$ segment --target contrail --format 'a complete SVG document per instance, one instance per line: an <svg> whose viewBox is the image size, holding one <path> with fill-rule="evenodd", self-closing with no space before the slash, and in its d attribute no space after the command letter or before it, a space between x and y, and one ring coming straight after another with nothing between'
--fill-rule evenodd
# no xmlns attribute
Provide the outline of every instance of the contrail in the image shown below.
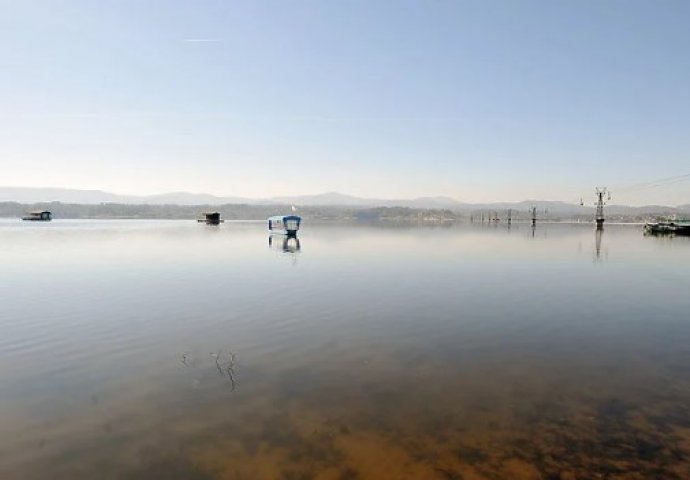
<svg viewBox="0 0 690 480"><path fill-rule="evenodd" d="M184 39L184 42L195 43L218 43L222 41L221 39L217 38L191 38L187 39Z"/></svg>

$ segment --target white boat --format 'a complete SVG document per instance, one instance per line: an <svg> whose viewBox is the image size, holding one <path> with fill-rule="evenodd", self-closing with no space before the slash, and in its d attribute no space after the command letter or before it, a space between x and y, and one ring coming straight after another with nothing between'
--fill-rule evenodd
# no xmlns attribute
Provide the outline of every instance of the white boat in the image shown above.
<svg viewBox="0 0 690 480"><path fill-rule="evenodd" d="M271 233L283 234L290 236L296 236L301 224L301 217L294 215L279 215L268 218L268 228Z"/></svg>

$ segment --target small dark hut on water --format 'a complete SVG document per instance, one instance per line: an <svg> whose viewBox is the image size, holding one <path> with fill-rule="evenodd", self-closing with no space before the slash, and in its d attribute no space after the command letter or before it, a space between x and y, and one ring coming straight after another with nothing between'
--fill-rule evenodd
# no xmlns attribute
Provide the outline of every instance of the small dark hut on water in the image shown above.
<svg viewBox="0 0 690 480"><path fill-rule="evenodd" d="M52 221L52 213L49 211L31 211L26 214L26 216L22 217L22 220L27 221Z"/></svg>
<svg viewBox="0 0 690 480"><path fill-rule="evenodd" d="M198 222L207 224L212 225L217 225L223 222L223 221L219 212L203 212L203 218L198 219Z"/></svg>

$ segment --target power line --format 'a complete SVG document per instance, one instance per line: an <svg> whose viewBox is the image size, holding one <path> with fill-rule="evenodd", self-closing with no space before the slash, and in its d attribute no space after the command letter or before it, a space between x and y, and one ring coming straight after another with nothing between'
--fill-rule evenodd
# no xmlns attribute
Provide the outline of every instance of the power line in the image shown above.
<svg viewBox="0 0 690 480"><path fill-rule="evenodd" d="M616 191L626 191L638 189L651 188L655 188L682 182L690 180L690 173L686 174L678 175L670 177L667 177L651 181L626 186L616 187Z"/></svg>
<svg viewBox="0 0 690 480"><path fill-rule="evenodd" d="M641 190L649 188L656 188L668 186L688 181L690 181L690 173L685 174L662 178L650 181L620 186L613 189L617 192L623 192L627 194L633 193L637 190ZM578 203L583 206L586 204L581 196L580 199L565 200L566 203ZM609 197L611 191L607 190Z"/></svg>

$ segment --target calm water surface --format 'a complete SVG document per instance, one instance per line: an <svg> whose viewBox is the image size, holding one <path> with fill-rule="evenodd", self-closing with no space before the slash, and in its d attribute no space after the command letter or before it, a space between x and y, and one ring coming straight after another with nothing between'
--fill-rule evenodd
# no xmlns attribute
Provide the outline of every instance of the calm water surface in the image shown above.
<svg viewBox="0 0 690 480"><path fill-rule="evenodd" d="M690 479L690 239L644 237L639 227L610 225L599 239L590 225L539 225L533 235L529 226L423 228L305 225L298 244L268 237L263 223L227 223L214 227L179 221L57 221L39 225L0 219L0 477L4 479L484 479Z"/></svg>

